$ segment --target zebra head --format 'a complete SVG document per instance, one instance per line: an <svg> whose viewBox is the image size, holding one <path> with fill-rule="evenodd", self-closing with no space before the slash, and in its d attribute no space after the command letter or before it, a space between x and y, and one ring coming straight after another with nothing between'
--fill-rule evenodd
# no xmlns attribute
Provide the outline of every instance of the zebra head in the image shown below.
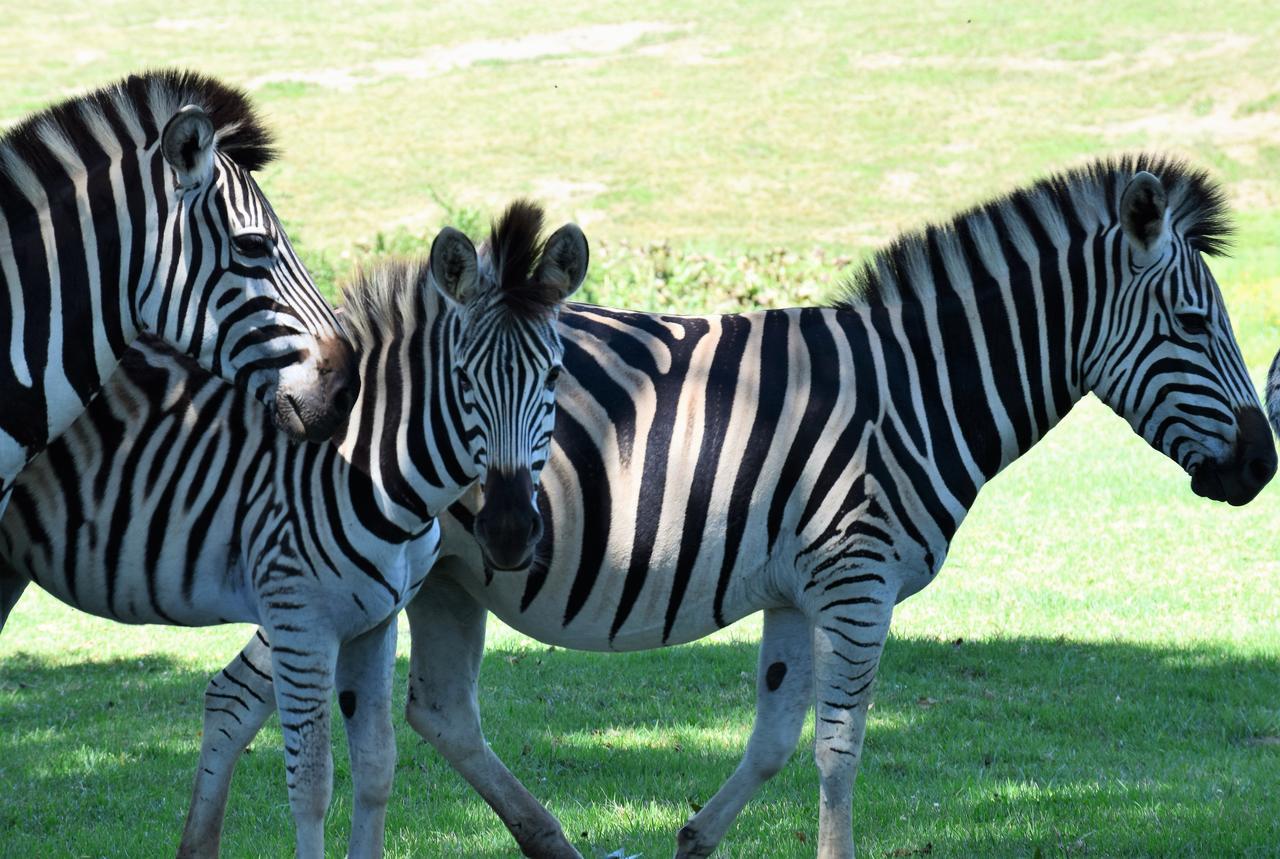
<svg viewBox="0 0 1280 859"><path fill-rule="evenodd" d="M477 256L468 239L456 230L446 229L433 243L430 258L431 277L457 317L452 392L461 409L466 439L483 487L484 503L474 522L474 533L490 568L506 571L527 567L543 530L535 496L540 473L547 460L554 419L555 389L564 350L556 326L559 305L581 285L586 273L589 254L587 240L577 225L566 224L541 244L542 210L526 202L516 202L504 214Z"/></svg>
<svg viewBox="0 0 1280 859"><path fill-rule="evenodd" d="M333 313L295 253L282 226L250 171L270 158L269 138L244 107L229 111L223 103L219 125L205 108L190 104L174 112L161 131L156 165L161 220L152 277L138 290L136 311L140 324L194 357L202 366L244 388L268 406L276 424L293 437L318 440L330 437L352 408L359 386L355 356ZM244 99L239 92L216 90L217 95Z"/></svg>
<svg viewBox="0 0 1280 859"><path fill-rule="evenodd" d="M1251 501L1276 472L1277 459L1269 427L1235 339L1221 293L1204 257L1222 251L1227 227L1224 196L1201 174L1186 172L1165 183L1148 171L1134 174L1119 196L1119 229L1113 255L1118 281L1110 306L1104 303L1094 315L1103 356L1090 383L1093 390L1152 446L1179 464L1190 476L1194 493L1238 506Z"/></svg>

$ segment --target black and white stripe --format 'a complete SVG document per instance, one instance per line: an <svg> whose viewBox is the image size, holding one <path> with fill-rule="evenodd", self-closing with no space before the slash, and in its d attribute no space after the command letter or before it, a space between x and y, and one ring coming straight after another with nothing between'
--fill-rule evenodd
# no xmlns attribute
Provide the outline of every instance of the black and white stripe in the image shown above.
<svg viewBox="0 0 1280 859"><path fill-rule="evenodd" d="M156 72L136 76L35 114L0 138L0 346L0 513L10 485L26 463L74 421L140 332L149 330L273 407L281 426L300 436L325 438L345 415L353 398L351 354L332 312L292 250L280 224L251 174L273 158L270 137L243 93L192 73Z"/></svg>
<svg viewBox="0 0 1280 859"><path fill-rule="evenodd" d="M472 539L472 505L456 505L445 518L443 558L408 608L414 636L408 719L485 796L530 857L578 856L554 820L503 766L483 739L475 691L487 611L541 642L601 652L653 648L694 640L756 611L766 612L757 680L757 721L740 767L679 834L677 857L709 856L754 791L790 758L809 707L817 706L816 759L821 778L820 857L852 856L851 801L870 694L894 604L931 582L980 487L1040 439L1084 395L1092 391L1189 472L1196 493L1240 504L1252 498L1276 470L1272 442L1204 255L1219 251L1226 234L1224 198L1205 175L1164 158L1142 157L1100 163L1050 179L902 239L874 257L837 306L685 318L575 306L560 316L566 356L554 438L540 498L546 533L527 576L493 572ZM269 678L254 676L250 684L267 698ZM253 730L237 733L242 748Z"/></svg>
<svg viewBox="0 0 1280 859"><path fill-rule="evenodd" d="M436 516L477 479L489 486L490 500L527 536L538 516L532 498L554 423L554 376L563 352L554 320L561 300L579 286L586 268L586 239L570 224L541 244L541 210L517 203L497 225L481 258L463 234L446 229L433 245L430 263L388 263L364 275L346 293L346 324L358 352L360 391L346 427L331 444L294 444L249 397L152 338L141 338L80 419L19 477L9 512L0 523L0 626L28 579L81 610L126 622L201 625L246 621L260 624L274 646L268 657L230 665L208 688L205 752L194 796L221 811L231 767L217 756L248 717L246 707L267 703L247 685L273 672L284 732L290 799L298 829L298 855L323 855L323 817L331 796L328 701L337 682L365 792L358 797L360 856L381 850L381 814L394 763L388 693L394 658L395 614L407 603L436 559L441 538ZM216 854L218 838L194 816L182 849L194 855ZM528 490L511 498L494 489L495 475L519 474ZM501 543L504 524L492 531Z"/></svg>

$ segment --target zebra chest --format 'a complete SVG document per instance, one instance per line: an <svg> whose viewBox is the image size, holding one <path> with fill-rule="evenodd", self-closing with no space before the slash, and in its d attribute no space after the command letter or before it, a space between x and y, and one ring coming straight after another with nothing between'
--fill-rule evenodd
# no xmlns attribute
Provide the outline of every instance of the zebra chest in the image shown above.
<svg viewBox="0 0 1280 859"><path fill-rule="evenodd" d="M400 611L412 599L440 554L441 534L438 522L433 520L412 538L398 543L352 539L313 554L301 553L295 558L280 553L270 565L271 571L253 583L265 627L282 624L296 627L305 624L309 629L325 628L344 640L366 632Z"/></svg>

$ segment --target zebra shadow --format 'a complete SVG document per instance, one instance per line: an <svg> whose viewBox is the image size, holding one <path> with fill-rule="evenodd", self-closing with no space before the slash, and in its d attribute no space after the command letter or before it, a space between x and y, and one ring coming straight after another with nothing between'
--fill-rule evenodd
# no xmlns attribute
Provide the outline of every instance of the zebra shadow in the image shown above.
<svg viewBox="0 0 1280 859"><path fill-rule="evenodd" d="M1280 837L1280 654L1245 655L1216 646L1173 646L1026 637L961 642L893 636L880 671L854 804L859 855L1056 855L1273 854ZM556 650L492 649L486 656L481 677L480 709L492 748L554 813L584 855L600 856L617 847L648 856L668 855L678 826L733 772L754 716L755 643L707 643L636 654L595 654ZM812 715L795 756L744 811L717 856L813 856L819 780L811 761ZM445 769L427 768L431 784L410 775L396 785L405 795L462 780ZM436 757L420 747L407 753L417 760ZM515 856L500 850L475 855Z"/></svg>
<svg viewBox="0 0 1280 859"><path fill-rule="evenodd" d="M1280 655L1244 655L1215 646L1184 647L1023 637L959 642L893 636L880 673L855 801L858 847L862 856L1273 854L1280 832ZM492 748L556 815L584 855L598 857L617 848L650 856L669 854L675 829L733 771L753 720L755 644L714 642L645 653L595 654L533 647L490 649L481 676L481 709ZM10 787L0 805L0 855L163 855L176 849L199 747L202 695L209 673L167 655L57 663L20 653L0 659L0 783ZM518 856L506 831L469 787L401 721L397 725L399 762L387 829L389 856ZM813 856L817 817L817 776L809 758L811 718L795 756L744 811L722 847L722 856ZM280 735L273 720L241 762L233 787L223 855L286 855L292 848L291 820L283 785ZM326 826L331 850L341 856L349 825L351 786L342 731L335 730L335 801ZM398 664L397 708L403 708L408 660Z"/></svg>

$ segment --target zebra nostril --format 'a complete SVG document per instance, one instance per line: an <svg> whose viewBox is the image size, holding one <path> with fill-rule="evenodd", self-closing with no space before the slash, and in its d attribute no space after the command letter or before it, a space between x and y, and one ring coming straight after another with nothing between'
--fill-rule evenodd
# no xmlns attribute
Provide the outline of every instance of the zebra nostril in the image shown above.
<svg viewBox="0 0 1280 859"><path fill-rule="evenodd" d="M1251 460L1247 467L1248 473L1253 480L1259 485L1269 482L1276 472L1276 462L1274 457L1258 457Z"/></svg>

